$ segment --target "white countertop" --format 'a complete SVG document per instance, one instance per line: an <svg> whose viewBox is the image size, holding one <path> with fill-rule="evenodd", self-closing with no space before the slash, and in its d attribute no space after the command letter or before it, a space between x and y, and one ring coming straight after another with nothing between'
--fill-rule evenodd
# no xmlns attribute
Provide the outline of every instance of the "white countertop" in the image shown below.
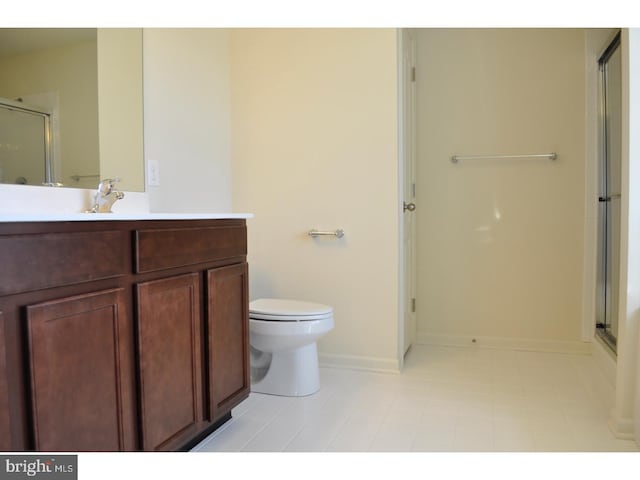
<svg viewBox="0 0 640 480"><path fill-rule="evenodd" d="M245 219L252 218L254 214L240 213L119 213L116 212L112 213L47 213L39 214L31 213L9 214L0 214L0 222L39 222L84 221L106 221L129 220L186 220L209 219Z"/></svg>

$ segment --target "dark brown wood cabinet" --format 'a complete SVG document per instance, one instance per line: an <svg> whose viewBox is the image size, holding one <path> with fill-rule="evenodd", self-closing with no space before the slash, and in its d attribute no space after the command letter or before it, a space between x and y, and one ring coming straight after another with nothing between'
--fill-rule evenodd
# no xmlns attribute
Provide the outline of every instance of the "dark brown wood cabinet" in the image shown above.
<svg viewBox="0 0 640 480"><path fill-rule="evenodd" d="M243 219L171 220L0 223L0 451L95 451L176 450L187 449L230 418L232 408L249 396L248 269L246 262L246 225Z"/></svg>
<svg viewBox="0 0 640 480"><path fill-rule="evenodd" d="M208 334L209 370L211 377L209 383L209 406L210 420L215 421L243 400L250 389L249 364L248 297L248 269L246 263L207 271L208 303Z"/></svg>
<svg viewBox="0 0 640 480"><path fill-rule="evenodd" d="M165 450L180 444L200 430L203 422L202 395L202 374L200 288L198 274L194 273L137 284L138 312L138 347L140 366L140 389L142 448L146 450Z"/></svg>
<svg viewBox="0 0 640 480"><path fill-rule="evenodd" d="M55 451L61 449L79 451L104 451L131 450L135 445L135 424L132 415L135 397L133 390L133 359L129 348L131 325L124 303L123 289L119 288L26 306L26 318L28 335L30 384L34 448L41 451Z"/></svg>

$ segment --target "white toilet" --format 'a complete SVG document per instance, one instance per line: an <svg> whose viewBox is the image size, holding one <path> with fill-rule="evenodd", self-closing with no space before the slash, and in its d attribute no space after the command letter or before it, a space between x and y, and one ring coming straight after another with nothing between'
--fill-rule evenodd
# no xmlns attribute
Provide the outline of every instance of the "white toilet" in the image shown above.
<svg viewBox="0 0 640 480"><path fill-rule="evenodd" d="M333 309L325 305L294 300L276 299L267 299L252 300L249 306L251 358L251 390L255 392L284 396L303 396L310 395L318 391L320 387L317 348L316 341L334 327Z"/></svg>

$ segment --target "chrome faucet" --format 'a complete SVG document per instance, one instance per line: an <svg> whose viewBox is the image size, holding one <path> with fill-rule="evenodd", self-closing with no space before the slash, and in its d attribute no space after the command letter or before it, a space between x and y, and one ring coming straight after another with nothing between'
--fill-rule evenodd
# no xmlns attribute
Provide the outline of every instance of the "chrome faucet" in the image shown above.
<svg viewBox="0 0 640 480"><path fill-rule="evenodd" d="M114 190L115 183L119 181L117 177L116 179L105 179L101 180L96 193L93 207L87 212L92 213L112 213L111 208L114 203L124 197L124 192Z"/></svg>

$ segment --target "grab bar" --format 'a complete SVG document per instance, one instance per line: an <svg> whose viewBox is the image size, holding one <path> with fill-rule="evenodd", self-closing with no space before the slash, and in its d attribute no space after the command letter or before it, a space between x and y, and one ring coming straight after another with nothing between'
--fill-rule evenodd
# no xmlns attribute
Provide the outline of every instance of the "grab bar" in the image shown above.
<svg viewBox="0 0 640 480"><path fill-rule="evenodd" d="M321 231L314 229L313 229L308 232L308 235L312 237L325 236L334 236L338 238L342 238L344 235L344 230L342 229L338 229L334 231Z"/></svg>
<svg viewBox="0 0 640 480"><path fill-rule="evenodd" d="M71 175L70 178L77 182L81 179L86 178L93 178L100 177L100 175L98 174L94 174L82 175L74 174L76 175Z"/></svg>
<svg viewBox="0 0 640 480"><path fill-rule="evenodd" d="M452 163L456 163L461 160L486 159L500 159L523 158L547 158L551 160L557 160L557 154L553 152L546 154L532 154L510 155L469 155L465 156L461 155L454 155L450 158Z"/></svg>

